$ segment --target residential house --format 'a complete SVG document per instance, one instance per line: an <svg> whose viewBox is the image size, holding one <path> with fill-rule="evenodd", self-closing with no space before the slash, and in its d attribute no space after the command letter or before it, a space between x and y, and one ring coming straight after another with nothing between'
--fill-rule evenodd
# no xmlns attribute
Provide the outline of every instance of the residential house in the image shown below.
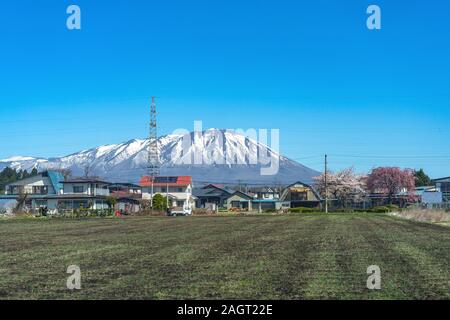
<svg viewBox="0 0 450 320"><path fill-rule="evenodd" d="M450 177L446 177L444 178L434 179L433 181L435 184L436 188L437 188L442 192L443 200L446 203L450 203Z"/></svg>
<svg viewBox="0 0 450 320"><path fill-rule="evenodd" d="M142 188L142 198L150 200L152 195L159 194L169 198L171 208L182 207L191 209L195 208L195 198L192 194L193 185L191 176L166 176L168 177L161 176L157 177L145 176L141 178L140 185Z"/></svg>
<svg viewBox="0 0 450 320"><path fill-rule="evenodd" d="M5 194L0 197L2 200L13 200L25 210L35 210L44 207L56 209L57 205L57 201L50 198L52 196L56 196L62 193L63 186L60 182L64 180L64 176L60 172L52 171L44 171L35 176L20 180L7 185L5 188Z"/></svg>
<svg viewBox="0 0 450 320"><path fill-rule="evenodd" d="M253 195L255 199L264 200L279 200L280 198L280 192L278 188L270 187L260 187L256 188L250 188L248 192L246 193Z"/></svg>
<svg viewBox="0 0 450 320"><path fill-rule="evenodd" d="M219 208L225 208L226 199L228 199L235 191L229 188L222 185L210 184L201 188L197 188L193 189L193 194L196 199L196 208L202 208L207 209L215 211Z"/></svg>
<svg viewBox="0 0 450 320"><path fill-rule="evenodd" d="M86 209L101 210L108 209L107 198L111 195L108 187L110 183L97 178L75 178L62 181L63 188L61 194L54 196L50 196L48 199L57 200L57 210L73 210L82 208Z"/></svg>
<svg viewBox="0 0 450 320"><path fill-rule="evenodd" d="M252 210L252 202L254 199L252 196L240 191L235 191L235 192L229 195L225 200L224 205L226 209L230 210L237 209L237 210L250 211Z"/></svg>
<svg viewBox="0 0 450 320"><path fill-rule="evenodd" d="M289 201L291 204L291 208L302 207L307 207L312 208L320 206L322 199L315 189L311 186L305 183L299 181L288 186L284 190L281 196L281 201L285 202Z"/></svg>
<svg viewBox="0 0 450 320"><path fill-rule="evenodd" d="M434 186L426 186L422 187L416 187L415 190L415 194L417 197L418 202L428 206L438 205L442 204L443 200L443 195L439 188L437 188Z"/></svg>
<svg viewBox="0 0 450 320"><path fill-rule="evenodd" d="M278 211L284 209L288 209L290 206L290 202L281 200L281 188L267 187L262 187L258 188L251 188L247 194L253 195L254 199L252 203L253 208L258 210L260 213L264 210L273 210Z"/></svg>
<svg viewBox="0 0 450 320"><path fill-rule="evenodd" d="M215 211L220 208L231 210L242 210L249 211L256 210L260 211L265 210L278 210L289 207L289 203L281 201L278 197L278 192L270 188L254 188L247 192L238 191L222 185L210 184L200 188L194 189L193 193L196 198L196 204L197 208L203 208ZM259 193L261 199L257 198Z"/></svg>
<svg viewBox="0 0 450 320"><path fill-rule="evenodd" d="M128 214L139 212L140 208L140 202L142 198L142 188L141 186L129 183L114 183L110 185L109 184L108 188L112 197L116 198L117 202L114 209L123 213Z"/></svg>
<svg viewBox="0 0 450 320"><path fill-rule="evenodd" d="M134 195L138 196L142 195L142 187L138 185L130 183L113 183L108 186L108 190L109 189L111 194L116 193L124 193L130 195Z"/></svg>
<svg viewBox="0 0 450 320"><path fill-rule="evenodd" d="M291 204L289 201L283 201L280 199L255 199L253 200L252 201L252 207L260 212L264 210L276 211L289 209Z"/></svg>
<svg viewBox="0 0 450 320"><path fill-rule="evenodd" d="M39 173L38 175L17 181L6 186L6 190L5 195L1 196L2 199L13 199L17 201L20 206L27 210L38 210L41 208L45 208L49 210L70 210L82 208L97 209L107 209L106 198L109 196L108 183L95 178L82 178L65 180L63 175L59 172L50 170Z"/></svg>

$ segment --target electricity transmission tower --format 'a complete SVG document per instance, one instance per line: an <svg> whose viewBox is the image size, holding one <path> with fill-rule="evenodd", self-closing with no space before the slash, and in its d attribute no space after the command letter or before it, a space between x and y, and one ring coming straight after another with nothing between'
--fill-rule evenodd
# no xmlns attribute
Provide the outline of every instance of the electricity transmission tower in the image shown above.
<svg viewBox="0 0 450 320"><path fill-rule="evenodd" d="M148 175L153 178L159 175L160 169L160 165L158 147L157 123L157 117L155 97L152 97L152 102L150 108L150 114L149 137L148 160L147 168L148 170Z"/></svg>
<svg viewBox="0 0 450 320"><path fill-rule="evenodd" d="M160 169L160 165L158 147L157 122L157 117L155 97L152 97L152 102L150 108L149 138L148 159L147 170L151 180L151 201L150 199L152 213L153 211L153 204L154 186L153 188L155 177L159 175Z"/></svg>

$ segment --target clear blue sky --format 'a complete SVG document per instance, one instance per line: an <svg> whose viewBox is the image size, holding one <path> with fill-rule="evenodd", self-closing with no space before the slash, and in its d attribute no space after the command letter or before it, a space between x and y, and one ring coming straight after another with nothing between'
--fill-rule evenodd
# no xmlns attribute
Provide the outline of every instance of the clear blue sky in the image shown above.
<svg viewBox="0 0 450 320"><path fill-rule="evenodd" d="M330 153L330 167L335 170L353 165L359 171L367 171L374 166L393 165L416 168L423 167L433 177L450 176L450 2L441 0L399 1L364 0L264 1L257 0L172 1L40 0L1 1L0 12L0 159L16 155L59 156L102 144L115 143L146 136L147 109L150 95L158 96L160 133L168 133L177 128L193 129L193 120L202 120L205 128L281 128L281 153L315 169L322 169L322 154ZM382 10L382 31L369 31L366 27L366 9L369 4L378 4ZM66 27L66 7L71 4L80 5L82 12L82 31L69 31Z"/></svg>

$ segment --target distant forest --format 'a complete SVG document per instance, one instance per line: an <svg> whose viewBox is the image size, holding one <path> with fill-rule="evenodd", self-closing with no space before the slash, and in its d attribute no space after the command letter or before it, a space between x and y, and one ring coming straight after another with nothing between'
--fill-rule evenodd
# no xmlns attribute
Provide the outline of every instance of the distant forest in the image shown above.
<svg viewBox="0 0 450 320"><path fill-rule="evenodd" d="M0 193L3 193L6 185L16 181L34 176L35 176L39 173L35 167L29 174L26 170L20 170L18 171L14 169L8 167L6 168L0 172Z"/></svg>

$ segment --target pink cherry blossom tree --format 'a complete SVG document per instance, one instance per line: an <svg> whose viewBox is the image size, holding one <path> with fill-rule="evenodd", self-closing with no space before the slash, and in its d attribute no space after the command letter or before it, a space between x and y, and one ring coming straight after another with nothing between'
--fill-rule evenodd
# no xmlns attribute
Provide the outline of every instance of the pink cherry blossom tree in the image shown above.
<svg viewBox="0 0 450 320"><path fill-rule="evenodd" d="M328 198L337 200L342 207L346 207L351 202L359 201L365 196L365 177L355 173L353 168L351 167L335 173L331 172L327 172L327 182ZM325 174L321 174L320 176L314 178L315 182L315 186L317 190L324 199L325 195Z"/></svg>
<svg viewBox="0 0 450 320"><path fill-rule="evenodd" d="M368 176L367 181L367 186L371 193L380 193L384 195L389 199L389 203L392 204L392 200L398 193L402 192L406 192L409 196L413 197L415 193L413 193L415 186L414 170L408 169L401 169L397 167L377 167L379 168L374 168Z"/></svg>

